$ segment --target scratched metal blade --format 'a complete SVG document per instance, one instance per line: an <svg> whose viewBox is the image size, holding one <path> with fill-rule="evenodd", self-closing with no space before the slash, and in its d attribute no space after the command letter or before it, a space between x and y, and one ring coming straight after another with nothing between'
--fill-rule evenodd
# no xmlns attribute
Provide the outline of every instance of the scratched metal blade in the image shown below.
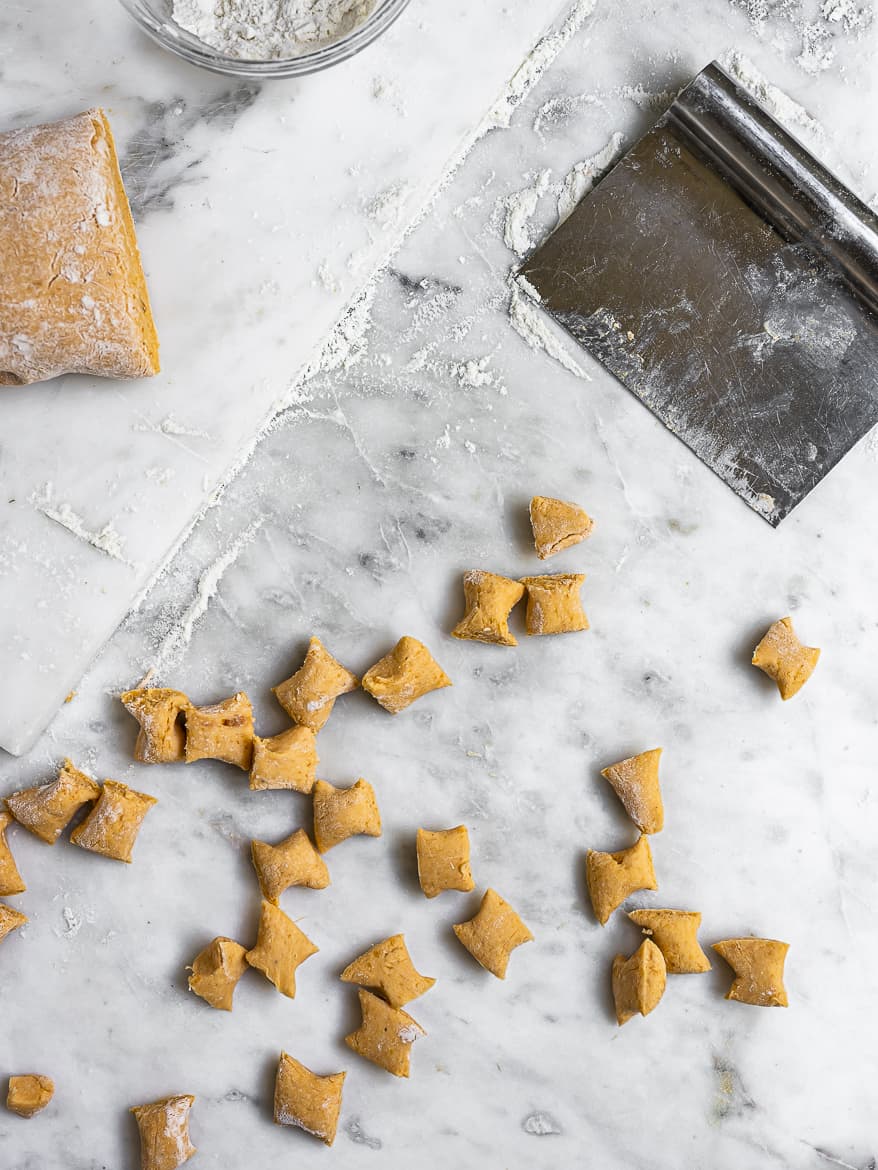
<svg viewBox="0 0 878 1170"><path fill-rule="evenodd" d="M714 62L694 79L650 132L636 144L520 269L523 287L761 516L776 526L878 420L878 218L786 132Z"/></svg>

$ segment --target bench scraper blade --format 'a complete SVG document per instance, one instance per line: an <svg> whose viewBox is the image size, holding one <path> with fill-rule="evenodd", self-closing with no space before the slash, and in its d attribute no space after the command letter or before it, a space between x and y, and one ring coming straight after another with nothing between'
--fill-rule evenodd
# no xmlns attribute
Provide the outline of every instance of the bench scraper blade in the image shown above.
<svg viewBox="0 0 878 1170"><path fill-rule="evenodd" d="M776 526L878 420L878 218L714 62L694 79L651 130L619 162L521 267L517 277L528 292L759 514Z"/></svg>

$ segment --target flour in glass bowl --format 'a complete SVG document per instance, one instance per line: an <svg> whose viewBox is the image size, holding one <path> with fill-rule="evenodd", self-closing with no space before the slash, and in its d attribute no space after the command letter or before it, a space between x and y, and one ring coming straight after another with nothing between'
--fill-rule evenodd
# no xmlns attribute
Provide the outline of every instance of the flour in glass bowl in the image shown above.
<svg viewBox="0 0 878 1170"><path fill-rule="evenodd" d="M183 29L224 55L244 60L261 61L293 58L330 44L349 33L365 21L375 7L377 0L173 0L173 19Z"/></svg>

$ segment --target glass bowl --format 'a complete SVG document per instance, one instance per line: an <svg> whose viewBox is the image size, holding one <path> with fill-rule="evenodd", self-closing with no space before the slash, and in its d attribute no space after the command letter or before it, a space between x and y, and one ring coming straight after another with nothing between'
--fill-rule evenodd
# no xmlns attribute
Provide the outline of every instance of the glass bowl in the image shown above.
<svg viewBox="0 0 878 1170"><path fill-rule="evenodd" d="M369 16L355 28L335 41L304 52L296 57L266 60L248 60L230 56L212 48L180 27L172 18L173 0L120 0L121 4L143 30L156 42L174 54L214 72L255 79L287 78L300 76L319 71L351 58L376 39L398 18L410 0L378 0Z"/></svg>

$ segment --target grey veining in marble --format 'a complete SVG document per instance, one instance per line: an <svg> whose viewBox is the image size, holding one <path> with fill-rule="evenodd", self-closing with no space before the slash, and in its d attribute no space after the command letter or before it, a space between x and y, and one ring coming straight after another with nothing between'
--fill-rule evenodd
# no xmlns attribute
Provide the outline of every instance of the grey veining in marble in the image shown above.
<svg viewBox="0 0 878 1170"><path fill-rule="evenodd" d="M875 445L862 443L778 532L760 524L626 392L556 334L539 335L512 298L509 277L525 239L533 247L555 223L568 178L621 134L631 141L651 119L655 101L710 56L735 45L819 118L843 118L850 134L835 144L866 199L875 188L868 41L837 34L838 65L817 82L771 43L789 33L781 15L753 31L744 12L716 0L697 24L684 6L638 3L625 11L602 4L504 128L485 135L377 284L346 360L302 383L247 465L191 535L139 611L130 615L32 753L3 763L1 792L48 776L61 755L158 796L127 868L60 843L52 850L14 828L9 835L30 890L16 900L32 922L1 945L3 1043L0 1072L39 1070L57 1077L56 1102L28 1124L0 1110L3 1170L135 1170L137 1140L127 1107L172 1092L195 1092L193 1168L440 1165L538 1170L584 1164L606 1170L821 1170L871 1167L877 1154L874 1091L878 1065L869 1014L876 961L876 624L872 597L878 554L850 482L878 489ZM241 981L232 1015L213 1012L185 990L185 965L215 933L252 941L259 908L248 840L280 838L308 819L308 800L289 793L249 793L244 775L217 763L154 769L130 762L135 728L116 697L152 664L200 703L246 688L264 733L286 723L269 689L297 664L313 631L353 670L364 670L404 632L424 639L455 683L392 719L361 693L342 698L319 740L322 776L339 784L369 778L380 803L385 836L346 842L327 856L333 885L325 891L289 890L281 903L321 948L299 971L297 1000L285 1000L255 973ZM662 744L666 828L652 843L660 889L631 902L701 910L703 943L750 932L788 940L789 1010L755 1010L723 1000L731 972L672 978L656 1012L617 1029L608 992L611 958L639 941L621 914L600 929L587 907L582 870L586 848L622 848L634 835L598 769L632 751ZM525 505L534 491L579 500L597 519L594 537L545 566L587 572L583 596L592 629L566 638L522 638L516 650L456 642L447 633L461 613L460 572L474 566L520 575L540 569L530 544ZM414 1046L411 1080L402 1083L357 1059L342 1042L356 1022L355 992L336 976L369 943L403 930L416 965L438 983L410 1009L429 1034ZM282 1046L319 1071L349 1070L334 1150L271 1124L272 1072ZM505 983L479 970L450 933L491 884L519 910L536 939L513 954ZM463 823L470 827L476 893L424 900L415 883L414 830ZM787 612L823 656L811 682L786 705L748 659L767 623Z"/></svg>

